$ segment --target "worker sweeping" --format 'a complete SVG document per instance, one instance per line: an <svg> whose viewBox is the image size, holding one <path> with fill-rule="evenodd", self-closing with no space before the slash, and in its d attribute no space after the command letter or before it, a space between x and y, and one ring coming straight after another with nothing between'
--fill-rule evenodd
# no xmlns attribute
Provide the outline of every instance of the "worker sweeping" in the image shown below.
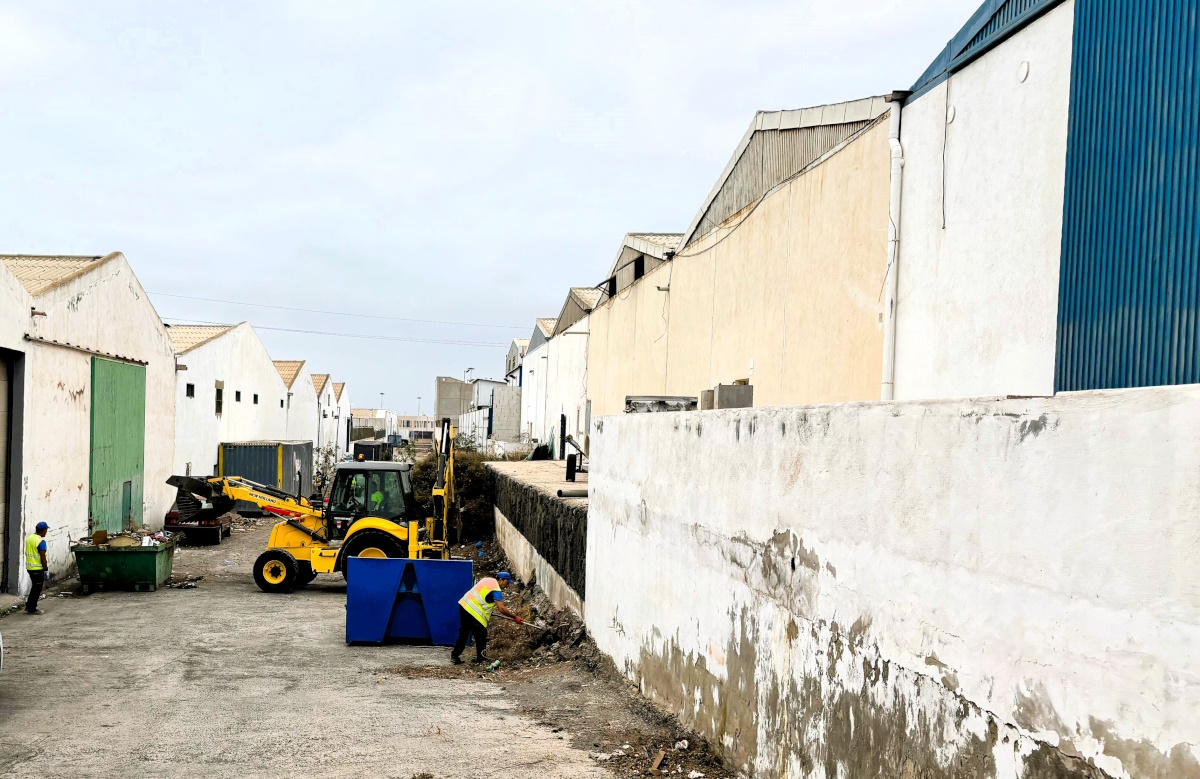
<svg viewBox="0 0 1200 779"><path fill-rule="evenodd" d="M465 648L469 636L473 636L476 648L475 663L491 662L485 652L488 636L488 626L494 609L520 624L523 620L503 605L502 586L511 584L511 576L506 572L499 572L495 578L489 577L483 578L459 600L460 627L458 636L451 654L451 661L455 664L462 664L461 655Z"/></svg>

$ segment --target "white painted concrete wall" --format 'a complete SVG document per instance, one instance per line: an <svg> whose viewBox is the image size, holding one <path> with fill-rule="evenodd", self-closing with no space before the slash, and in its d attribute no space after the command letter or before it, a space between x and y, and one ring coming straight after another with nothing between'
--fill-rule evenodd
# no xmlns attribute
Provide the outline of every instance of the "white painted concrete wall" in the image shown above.
<svg viewBox="0 0 1200 779"><path fill-rule="evenodd" d="M317 398L307 363L301 368L293 383L285 402L286 420L286 439L296 441L312 441L315 452L317 445L318 423Z"/></svg>
<svg viewBox="0 0 1200 779"><path fill-rule="evenodd" d="M561 456L562 443L558 441L560 430L560 415L565 414L567 418L567 434L575 437L582 444L586 431L586 419L589 327L590 317L586 316L547 342L546 379L544 409L539 438L544 441L556 440L556 452Z"/></svg>
<svg viewBox="0 0 1200 779"><path fill-rule="evenodd" d="M23 337L29 325L32 299L24 288L11 273L3 262L0 262L0 347L16 351L23 351L27 348Z"/></svg>
<svg viewBox="0 0 1200 779"><path fill-rule="evenodd" d="M339 418L338 424L339 428L338 433L338 449L339 453L344 454L348 451L347 426L347 420L351 419L352 412L349 387L348 384L342 390L341 397L336 400Z"/></svg>
<svg viewBox="0 0 1200 779"><path fill-rule="evenodd" d="M345 432L343 420L340 416L340 411L330 379L326 383L320 395L317 399L317 413L318 427L317 438L314 448L314 457L319 450L333 446L333 462L338 462L339 442L344 447Z"/></svg>
<svg viewBox="0 0 1200 779"><path fill-rule="evenodd" d="M540 443L545 441L544 432L548 367L549 343L545 342L527 353L524 359L524 385L522 389L521 424L522 436Z"/></svg>
<svg viewBox="0 0 1200 779"><path fill-rule="evenodd" d="M902 116L902 142L905 152L897 314L895 397L902 399L1052 393L1055 347L1074 2L1064 2L941 85L905 105ZM1030 63L1028 78L1022 83L1017 76L1022 62ZM946 124L947 105L954 111L953 122Z"/></svg>
<svg viewBox="0 0 1200 779"><path fill-rule="evenodd" d="M242 323L219 337L178 356L178 363L188 368L177 373L175 393L176 408L174 473L206 476L215 474L220 443L262 440L278 440L286 437L286 409L280 406L286 402L286 388L261 340L248 323ZM222 414L216 415L215 396L217 381L223 383ZM189 383L194 387L194 397L186 397ZM241 402L237 400L237 392L241 392Z"/></svg>
<svg viewBox="0 0 1200 779"><path fill-rule="evenodd" d="M174 352L162 323L125 258L119 255L93 270L35 298L33 304L47 315L33 318L27 328L37 336L146 361L146 421L143 518L146 527L160 528L175 493L165 482L172 472L175 432L175 387ZM24 535L43 519L52 526L48 535L49 561L52 572L65 573L73 564L68 540L87 535L90 472L91 355L71 349L39 344L26 344L26 396L23 449L25 479L22 492ZM21 592L28 591L28 580L22 572Z"/></svg>
<svg viewBox="0 0 1200 779"><path fill-rule="evenodd" d="M1200 385L1066 394L1051 398L902 402L602 417L593 424L588 537L587 623L601 649L652 695L717 742L744 772L760 777L913 775L1018 777L1038 764L1047 776L1084 775L1047 770L1078 754L1115 776L1194 776L1200 737L1200 516Z"/></svg>

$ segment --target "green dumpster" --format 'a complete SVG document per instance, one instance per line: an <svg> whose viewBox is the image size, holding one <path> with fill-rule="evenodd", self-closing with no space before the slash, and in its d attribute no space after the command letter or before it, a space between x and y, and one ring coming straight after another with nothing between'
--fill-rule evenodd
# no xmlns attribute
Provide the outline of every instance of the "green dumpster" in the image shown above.
<svg viewBox="0 0 1200 779"><path fill-rule="evenodd" d="M142 546L76 545L72 547L76 562L82 591L86 593L101 589L118 590L154 591L168 580L172 574L173 560L178 536L156 546Z"/></svg>

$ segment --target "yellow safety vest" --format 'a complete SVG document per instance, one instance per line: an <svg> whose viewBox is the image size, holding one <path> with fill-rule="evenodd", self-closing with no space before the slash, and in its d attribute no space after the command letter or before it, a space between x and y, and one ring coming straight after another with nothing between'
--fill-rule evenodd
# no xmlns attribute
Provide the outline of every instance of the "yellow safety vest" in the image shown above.
<svg viewBox="0 0 1200 779"><path fill-rule="evenodd" d="M495 603L489 603L486 599L488 592L500 592L500 587L496 579L488 577L481 580L459 600L459 604L464 608L485 627L487 627L495 607Z"/></svg>
<svg viewBox="0 0 1200 779"><path fill-rule="evenodd" d="M43 570L40 553L38 548L43 539L38 534L33 534L26 538L25 547L25 559L26 569L32 571L39 571Z"/></svg>

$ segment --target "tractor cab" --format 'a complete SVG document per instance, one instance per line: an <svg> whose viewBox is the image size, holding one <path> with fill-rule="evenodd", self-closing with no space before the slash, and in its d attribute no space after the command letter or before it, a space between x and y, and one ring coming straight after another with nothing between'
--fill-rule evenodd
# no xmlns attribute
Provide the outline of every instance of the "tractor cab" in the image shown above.
<svg viewBox="0 0 1200 779"><path fill-rule="evenodd" d="M411 464L379 461L339 463L336 467L328 494L325 515L329 541L343 540L352 524L363 517L378 517L399 524L404 524L420 517L420 510L414 495L411 478Z"/></svg>

